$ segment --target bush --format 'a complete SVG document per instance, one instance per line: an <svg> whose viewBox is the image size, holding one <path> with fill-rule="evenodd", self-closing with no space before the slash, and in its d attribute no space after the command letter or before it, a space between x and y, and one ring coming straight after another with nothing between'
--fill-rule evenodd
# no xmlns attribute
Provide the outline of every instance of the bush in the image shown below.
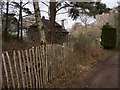
<svg viewBox="0 0 120 90"><path fill-rule="evenodd" d="M115 48L117 39L116 29L111 26L107 23L105 25L104 24L102 28L101 39L101 45L106 49L110 49Z"/></svg>
<svg viewBox="0 0 120 90"><path fill-rule="evenodd" d="M88 45L89 47L90 45L92 40L89 39L91 38L89 38L84 35L80 35L76 38L75 39L73 42L74 44L74 50L80 52L78 51L82 52L88 50L86 49Z"/></svg>

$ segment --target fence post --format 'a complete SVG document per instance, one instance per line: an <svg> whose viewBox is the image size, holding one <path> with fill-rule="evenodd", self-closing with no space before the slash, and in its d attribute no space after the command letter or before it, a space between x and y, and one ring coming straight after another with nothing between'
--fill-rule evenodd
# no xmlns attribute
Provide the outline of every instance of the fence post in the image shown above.
<svg viewBox="0 0 120 90"><path fill-rule="evenodd" d="M46 77L45 75L47 83L48 81L48 59L47 50L47 46L46 43L44 49L45 47L45 63L46 69L45 73Z"/></svg>
<svg viewBox="0 0 120 90"><path fill-rule="evenodd" d="M23 72L22 62L21 55L20 51L18 51L18 55L19 59L20 69L22 78L23 88L25 88L25 84Z"/></svg>
<svg viewBox="0 0 120 90"><path fill-rule="evenodd" d="M43 82L42 69L42 57L41 53L42 49L41 51L41 46L39 46L39 58L40 68L39 72L40 70L40 83L41 89L43 86Z"/></svg>
<svg viewBox="0 0 120 90"><path fill-rule="evenodd" d="M28 53L29 51L29 57L30 67L29 65L30 69L31 72L30 73L32 77L31 78L32 84L32 88L35 88L35 82L34 71L33 60L32 49L29 49Z"/></svg>
<svg viewBox="0 0 120 90"><path fill-rule="evenodd" d="M52 78L52 60L51 56L53 55L48 55L50 56L49 63L49 69L50 69L49 74L50 82ZM52 44L49 45L50 48L49 48L52 54Z"/></svg>
<svg viewBox="0 0 120 90"><path fill-rule="evenodd" d="M27 61L28 69L29 79L31 88L32 87L32 83L30 71L30 65L28 55L28 50L25 50Z"/></svg>
<svg viewBox="0 0 120 90"><path fill-rule="evenodd" d="M3 65L4 67L6 77L7 83L7 88L11 87L9 86L9 82L7 70L5 59L4 54L2 54Z"/></svg>
<svg viewBox="0 0 120 90"><path fill-rule="evenodd" d="M27 89L28 87L28 80L26 79L28 79L27 75L26 64L24 52L22 49L21 53L22 51L22 55L24 67L25 71L24 70L25 76L26 80L25 78L26 84Z"/></svg>
<svg viewBox="0 0 120 90"><path fill-rule="evenodd" d="M13 88L15 88L15 82L14 81L12 68L9 55L7 51L6 53L7 57L9 66L10 68L10 72L13 85Z"/></svg>
<svg viewBox="0 0 120 90"><path fill-rule="evenodd" d="M18 74L16 62L16 53L17 52L13 51L13 57L15 70L17 79L18 87L19 89L20 87L20 86Z"/></svg>
<svg viewBox="0 0 120 90"><path fill-rule="evenodd" d="M42 51L42 65L43 77L43 85L44 87L46 83L45 74L45 54L44 45L41 46L42 48L41 47Z"/></svg>
<svg viewBox="0 0 120 90"><path fill-rule="evenodd" d="M34 69L35 73L36 83L35 81L36 85L36 88L38 88L38 86L37 79L38 81L37 75L35 63L36 59L35 61L35 50L33 46L32 48L33 60Z"/></svg>
<svg viewBox="0 0 120 90"><path fill-rule="evenodd" d="M38 47L36 47L35 49L36 53L35 51L36 59L35 58L36 63L36 70L37 76L38 80L37 78L38 86L37 88L41 87L40 86L39 82L40 83L39 79L40 81L39 72L38 63L39 65L38 60L39 60L38 51Z"/></svg>
<svg viewBox="0 0 120 90"><path fill-rule="evenodd" d="M49 54L51 52L48 53L49 50L50 52L50 45L49 44L45 46L47 46L47 51L48 49L47 53L48 57L47 56L48 67L47 65L48 69L48 83L50 80L50 76L51 70L50 72L51 66L51 58ZM49 61L48 62L48 60L49 60Z"/></svg>

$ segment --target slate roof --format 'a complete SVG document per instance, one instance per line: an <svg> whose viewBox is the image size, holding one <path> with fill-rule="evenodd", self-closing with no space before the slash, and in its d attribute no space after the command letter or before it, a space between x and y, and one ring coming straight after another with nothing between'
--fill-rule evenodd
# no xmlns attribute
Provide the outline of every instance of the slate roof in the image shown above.
<svg viewBox="0 0 120 90"><path fill-rule="evenodd" d="M119 6L117 7L116 8L116 9L119 13L120 11L120 6Z"/></svg>
<svg viewBox="0 0 120 90"><path fill-rule="evenodd" d="M60 32L68 34L69 32L59 24L56 22L55 25L56 23L55 27L56 25L56 32ZM47 29L49 32L51 28L51 24L50 20L46 19L43 19L42 17L42 21L44 25ZM34 28L36 27L36 25L32 25L28 27L31 28L31 27Z"/></svg>
<svg viewBox="0 0 120 90"><path fill-rule="evenodd" d="M56 28L56 32L60 32L69 33L68 31L59 24L56 22L55 24ZM46 19L43 19L42 17L42 21L43 23L50 32L51 27L51 23L50 20Z"/></svg>

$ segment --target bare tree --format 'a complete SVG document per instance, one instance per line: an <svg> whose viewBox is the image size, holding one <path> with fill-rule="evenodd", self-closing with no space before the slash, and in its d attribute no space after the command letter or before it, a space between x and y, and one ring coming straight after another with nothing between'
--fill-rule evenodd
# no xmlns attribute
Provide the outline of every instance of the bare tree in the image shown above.
<svg viewBox="0 0 120 90"><path fill-rule="evenodd" d="M4 33L4 41L6 41L8 37L8 16L9 6L9 2L7 0L6 7L7 5L6 12L6 21Z"/></svg>
<svg viewBox="0 0 120 90"><path fill-rule="evenodd" d="M51 33L51 42L54 43L55 41L55 34L56 30L55 25L56 11L56 2L57 4L56 0L52 1L54 0L51 0L50 3L50 15L51 27L51 31L50 29Z"/></svg>
<svg viewBox="0 0 120 90"><path fill-rule="evenodd" d="M17 9L15 11L17 12L19 9L19 13L18 26L17 37L19 41L19 35L22 42L23 39L23 28L22 30L23 27L22 22L22 18L26 16L32 15L32 12L28 9L30 8L25 8L25 7L29 2L29 1L24 4L23 5L23 0L20 0L20 3L16 2L12 2L10 5L14 7L14 9ZM29 14L24 16L23 17L22 13L22 12L27 13L25 14ZM19 31L19 30L21 30L20 34Z"/></svg>
<svg viewBox="0 0 120 90"><path fill-rule="evenodd" d="M2 7L3 9L2 4L3 4L1 0L0 2L0 6L1 4L0 11L1 9L0 14L0 53L2 56L2 21L1 23L2 19ZM0 89L2 89L2 58L0 56Z"/></svg>
<svg viewBox="0 0 120 90"><path fill-rule="evenodd" d="M33 5L35 14L36 24L40 33L41 38L40 39L41 44L42 43L46 43L45 32L44 30L44 26L42 22L41 17L39 6L39 4L38 0L36 0L36 2L33 0Z"/></svg>
<svg viewBox="0 0 120 90"><path fill-rule="evenodd" d="M20 15L19 13L20 16L19 17L21 30L21 38L20 36L21 42L23 40L22 27L23 26L22 23L22 0L20 0L20 13L19 11ZM18 30L18 34L19 36L19 32Z"/></svg>
<svg viewBox="0 0 120 90"><path fill-rule="evenodd" d="M91 17L87 15L83 14L80 14L79 16L80 20L84 25L84 29L86 34L87 33L87 29L89 24L89 20Z"/></svg>
<svg viewBox="0 0 120 90"><path fill-rule="evenodd" d="M58 2L55 0L50 0L49 5L43 2L40 3L42 3L48 7L49 9L49 11L40 10L47 13L51 22L51 31L50 29L51 43L57 42L56 41L56 36L55 31L56 33L56 28L55 23L56 15L67 13L68 12L58 13L60 10L66 8L64 7L68 7L67 4L62 6L62 4L61 6L62 2Z"/></svg>

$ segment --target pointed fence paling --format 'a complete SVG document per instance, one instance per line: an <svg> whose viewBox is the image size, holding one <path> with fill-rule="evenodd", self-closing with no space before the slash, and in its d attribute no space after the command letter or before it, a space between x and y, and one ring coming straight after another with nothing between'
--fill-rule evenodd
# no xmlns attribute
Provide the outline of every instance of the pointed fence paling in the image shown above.
<svg viewBox="0 0 120 90"><path fill-rule="evenodd" d="M64 48L63 46L59 45L53 45L47 44L49 45L43 45L35 47L30 48L30 49L14 51L7 53L9 52L2 53L2 57L4 72L5 72L3 76L5 80L2 80L7 82L5 84L4 82L3 88L11 88L9 87L16 88L44 88L49 81L49 84L52 80L52 79L56 77L57 73L64 71L66 64L65 62L66 58L66 52L70 52L69 50Z"/></svg>

